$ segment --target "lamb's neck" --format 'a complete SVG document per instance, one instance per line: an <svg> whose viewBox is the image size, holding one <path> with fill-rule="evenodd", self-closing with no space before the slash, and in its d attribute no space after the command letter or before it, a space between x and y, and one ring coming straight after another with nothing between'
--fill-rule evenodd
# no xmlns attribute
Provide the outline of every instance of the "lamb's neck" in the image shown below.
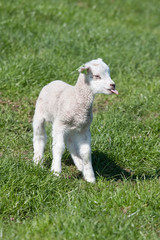
<svg viewBox="0 0 160 240"><path fill-rule="evenodd" d="M80 74L78 78L77 82L75 86L76 94L76 98L78 105L80 105L87 110L91 110L92 109L93 99L94 101L94 96L92 90L91 90L89 85L86 83L85 76L84 74Z"/></svg>

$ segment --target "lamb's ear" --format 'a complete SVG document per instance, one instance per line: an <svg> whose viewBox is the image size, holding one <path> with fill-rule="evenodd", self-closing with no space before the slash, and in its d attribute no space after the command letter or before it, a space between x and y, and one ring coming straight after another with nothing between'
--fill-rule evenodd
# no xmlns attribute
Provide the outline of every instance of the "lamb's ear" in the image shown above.
<svg viewBox="0 0 160 240"><path fill-rule="evenodd" d="M83 66L79 68L79 72L85 74L92 73L91 68L89 67L83 67Z"/></svg>

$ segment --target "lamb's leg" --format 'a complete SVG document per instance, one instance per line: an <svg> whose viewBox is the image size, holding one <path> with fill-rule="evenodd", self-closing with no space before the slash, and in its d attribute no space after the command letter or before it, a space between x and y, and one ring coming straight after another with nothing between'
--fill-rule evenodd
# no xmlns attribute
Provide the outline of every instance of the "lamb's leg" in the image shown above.
<svg viewBox="0 0 160 240"><path fill-rule="evenodd" d="M35 164L41 163L42 165L43 159L44 150L46 141L46 136L44 124L44 119L39 116L35 113L33 121L33 141L34 155L33 160Z"/></svg>
<svg viewBox="0 0 160 240"><path fill-rule="evenodd" d="M62 155L65 149L64 136L63 128L62 130L60 127L61 126L55 125L54 124L52 133L53 141L52 148L53 158L52 163L51 170L55 175L59 176L59 175L61 172L61 161Z"/></svg>
<svg viewBox="0 0 160 240"><path fill-rule="evenodd" d="M75 165L79 171L82 171L83 169L82 159L77 155L73 153L72 152L71 156L73 160Z"/></svg>
<svg viewBox="0 0 160 240"><path fill-rule="evenodd" d="M75 164L78 170L81 171L83 170L82 158L81 160L79 153L79 148L76 137L75 135L74 137L73 133L70 137L69 135L68 138L66 140L67 147Z"/></svg>
<svg viewBox="0 0 160 240"><path fill-rule="evenodd" d="M91 154L91 136L90 131L88 128L84 133L84 131L82 132L77 135L77 138L79 142L79 152L81 159L82 157L83 167L83 174L84 178L86 181L94 183L95 181L95 177L92 165Z"/></svg>

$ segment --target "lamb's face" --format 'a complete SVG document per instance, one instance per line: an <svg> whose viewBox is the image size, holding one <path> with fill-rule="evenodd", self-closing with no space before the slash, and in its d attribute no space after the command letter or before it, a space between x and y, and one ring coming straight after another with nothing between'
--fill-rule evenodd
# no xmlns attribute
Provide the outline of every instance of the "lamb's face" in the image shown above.
<svg viewBox="0 0 160 240"><path fill-rule="evenodd" d="M81 68L82 70L81 72L88 70L87 71L86 77L91 88L94 94L100 93L107 94L111 94L113 93L118 94L118 92L119 91L115 90L115 84L111 78L110 76L110 72L109 67L101 60L103 59L96 59L98 60L93 60L85 64L85 66Z"/></svg>

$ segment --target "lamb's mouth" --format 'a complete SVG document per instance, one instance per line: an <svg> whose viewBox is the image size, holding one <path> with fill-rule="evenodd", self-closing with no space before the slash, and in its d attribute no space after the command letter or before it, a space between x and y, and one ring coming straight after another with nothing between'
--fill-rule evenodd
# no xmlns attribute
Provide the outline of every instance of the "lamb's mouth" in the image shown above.
<svg viewBox="0 0 160 240"><path fill-rule="evenodd" d="M108 89L110 92L115 94L118 95L118 91L114 89Z"/></svg>

